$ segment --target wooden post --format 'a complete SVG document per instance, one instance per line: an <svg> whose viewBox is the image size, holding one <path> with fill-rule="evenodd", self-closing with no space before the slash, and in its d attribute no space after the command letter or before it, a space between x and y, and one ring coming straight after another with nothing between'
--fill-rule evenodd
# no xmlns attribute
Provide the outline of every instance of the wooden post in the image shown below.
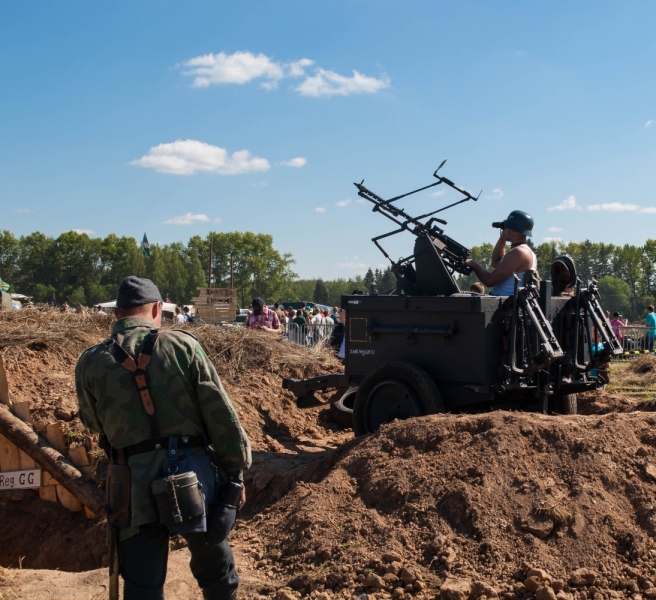
<svg viewBox="0 0 656 600"><path fill-rule="evenodd" d="M231 254L230 261L230 288L234 290L234 258Z"/></svg>
<svg viewBox="0 0 656 600"><path fill-rule="evenodd" d="M54 448L59 452L64 455L66 454L66 447L63 435L62 426L60 422L57 422L46 425L46 437L50 445Z"/></svg>
<svg viewBox="0 0 656 600"><path fill-rule="evenodd" d="M77 469L59 452L51 447L28 426L13 415L9 410L0 408L0 433L31 457L47 472L52 476L75 497L97 515L105 515L105 501L103 492L92 483L88 482L82 473Z"/></svg>
<svg viewBox="0 0 656 600"><path fill-rule="evenodd" d="M0 434L0 468L1 472L16 471L20 469L20 462L18 448L9 440L4 436Z"/></svg>
<svg viewBox="0 0 656 600"><path fill-rule="evenodd" d="M21 402L15 402L13 405L14 412L19 419L26 423L30 424L31 420L30 409L30 401L23 401Z"/></svg>
<svg viewBox="0 0 656 600"><path fill-rule="evenodd" d="M0 403L10 406L9 396L8 383L4 362L3 354L0 354Z"/></svg>

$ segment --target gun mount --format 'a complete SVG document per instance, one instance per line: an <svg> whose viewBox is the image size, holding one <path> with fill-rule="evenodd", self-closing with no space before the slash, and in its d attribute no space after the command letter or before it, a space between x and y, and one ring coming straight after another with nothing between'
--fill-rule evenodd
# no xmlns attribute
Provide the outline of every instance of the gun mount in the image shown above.
<svg viewBox="0 0 656 600"><path fill-rule="evenodd" d="M359 195L373 204L373 208L395 223L397 228L372 240L391 263L397 279L397 288L392 294L342 296L341 305L346 311L346 334L343 342L345 371L300 381L288 377L282 384L296 395L299 408L318 404L313 391L334 388L336 404L343 411L348 399L353 407L352 420L356 435L376 431L381 424L397 419L447 411L478 411L496 408L539 410L545 413L575 414L577 393L597 388L604 381L598 371L623 350L604 313L595 279L583 286L570 257L558 257L551 265L551 280L540 280L537 272L527 271L521 279L517 274L512 296L494 296L460 292L453 273L468 274L469 249L444 234L442 226L448 223L434 215L462 203L478 199L437 173L444 163L433 174L437 182L386 200L360 184L355 184ZM464 196L460 200L415 218L395 203L408 196L444 183ZM394 262L379 241L405 231L416 236L413 255Z"/></svg>
<svg viewBox="0 0 656 600"><path fill-rule="evenodd" d="M358 195L373 204L373 212L378 212L396 224L398 228L371 239L375 245L390 262L401 292L412 295L445 295L458 292L458 288L453 277L454 272L466 275L472 272L465 262L470 255L470 250L445 234L438 224L447 225L446 221L434 215L470 200L477 201L480 196L475 197L445 177L439 176L438 172L446 162L446 158L432 175L438 180L430 184L386 200L364 186L364 181L354 184L358 190ZM462 194L463 198L446 206L415 217L393 203L401 199L443 184ZM394 262L379 241L408 230L417 237L413 255Z"/></svg>

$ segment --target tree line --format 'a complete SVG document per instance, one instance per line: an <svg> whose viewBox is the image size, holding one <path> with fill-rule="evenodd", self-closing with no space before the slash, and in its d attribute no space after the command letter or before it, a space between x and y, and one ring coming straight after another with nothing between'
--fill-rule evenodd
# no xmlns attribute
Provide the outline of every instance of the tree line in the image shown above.
<svg viewBox="0 0 656 600"><path fill-rule="evenodd" d="M299 279L292 269L294 262L292 255L275 250L272 236L247 232L209 233L206 237L194 236L186 243L152 244L150 258L143 257L140 243L134 238L111 234L102 239L71 231L54 238L39 232L17 237L7 230L0 232L0 278L12 285L10 291L33 296L36 302L47 302L55 295L57 302L89 305L114 299L119 282L129 274L152 278L163 294L180 304L189 302L196 294L197 288L208 286L210 245L212 250L212 287L229 287L232 275L240 306L247 306L253 297L263 297L267 303L306 300L328 305L339 305L341 295L355 290L389 292L396 286L392 269L369 269L365 275L332 280L314 279ZM603 306L612 312L618 311L631 320L640 320L647 305L656 303L656 240L650 239L641 246L627 244L622 246L600 242L545 242L533 247L537 255L540 274L543 279L550 279L550 265L557 256L568 255L574 260L579 276L585 284L594 277L598 280ZM489 270L493 244L483 244L472 248L472 257ZM459 288L468 289L475 276L458 277Z"/></svg>
<svg viewBox="0 0 656 600"><path fill-rule="evenodd" d="M539 273L542 279L551 279L550 268L554 258L565 255L573 259L579 277L586 286L593 278L597 279L603 307L612 312L619 312L631 321L642 320L647 305L656 304L656 240L649 239L641 246L628 244L622 245L609 244L587 240L580 242L564 242L556 241L544 242L536 246L529 242L537 256ZM487 243L472 248L472 258L489 270L493 248L492 244ZM459 277L458 282L460 289L466 289L477 278L472 274L466 277Z"/></svg>
<svg viewBox="0 0 656 600"><path fill-rule="evenodd" d="M6 230L0 232L0 278L11 285L10 291L32 296L36 302L47 302L54 298L57 303L82 304L87 306L115 299L118 285L128 274L152 279L164 295L179 304L188 303L197 295L197 288L208 286L210 246L212 287L229 287L232 281L237 290L239 306L248 306L253 297L263 297L266 302L308 300L330 305L339 304L340 295L381 283L389 284L391 271L384 282L381 271L372 272L370 276L330 281L316 280L300 280L292 269L294 260L291 254L280 252L273 247L273 236L248 232L209 233L206 237L194 236L187 243L151 244L149 258L144 257L140 244L135 238L111 234L103 238L70 231L54 237L38 232L18 237Z"/></svg>

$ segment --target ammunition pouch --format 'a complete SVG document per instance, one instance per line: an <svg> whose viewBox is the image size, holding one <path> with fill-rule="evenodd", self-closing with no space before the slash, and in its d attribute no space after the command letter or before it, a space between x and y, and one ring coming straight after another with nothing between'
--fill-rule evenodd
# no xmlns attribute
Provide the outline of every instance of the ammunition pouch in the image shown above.
<svg viewBox="0 0 656 600"><path fill-rule="evenodd" d="M117 528L124 528L129 526L130 522L131 473L130 469L125 463L125 458L122 448L111 452L111 458L114 459L114 453L118 455L117 462L112 461L108 468L106 482L106 492L107 520L110 526Z"/></svg>
<svg viewBox="0 0 656 600"><path fill-rule="evenodd" d="M173 474L156 480L151 483L151 488L157 507L160 524L169 526L174 525L185 525L205 515L205 504L201 485L196 474L192 472Z"/></svg>

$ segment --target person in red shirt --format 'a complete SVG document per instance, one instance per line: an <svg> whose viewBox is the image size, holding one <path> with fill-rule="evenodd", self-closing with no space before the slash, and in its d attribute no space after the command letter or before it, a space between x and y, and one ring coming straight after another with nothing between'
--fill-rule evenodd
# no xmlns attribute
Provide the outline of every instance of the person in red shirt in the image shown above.
<svg viewBox="0 0 656 600"><path fill-rule="evenodd" d="M278 317L274 311L267 308L262 298L255 298L252 302L252 313L247 317L246 324L246 328L257 329L269 333L281 334L281 326Z"/></svg>

